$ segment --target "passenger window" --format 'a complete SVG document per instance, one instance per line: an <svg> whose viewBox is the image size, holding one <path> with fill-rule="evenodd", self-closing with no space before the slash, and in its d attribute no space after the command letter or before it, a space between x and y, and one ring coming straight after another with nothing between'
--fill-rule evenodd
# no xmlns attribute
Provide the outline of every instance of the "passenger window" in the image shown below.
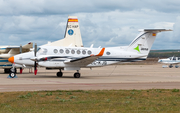
<svg viewBox="0 0 180 113"><path fill-rule="evenodd" d="M77 50L77 54L80 54L82 52L79 50Z"/></svg>
<svg viewBox="0 0 180 113"><path fill-rule="evenodd" d="M66 54L70 54L68 53L70 52L67 48L66 53Z"/></svg>
<svg viewBox="0 0 180 113"><path fill-rule="evenodd" d="M91 55L93 53L89 50L88 49L88 54Z"/></svg>
<svg viewBox="0 0 180 113"><path fill-rule="evenodd" d="M110 52L106 52L107 56L108 55L112 54Z"/></svg>
<svg viewBox="0 0 180 113"><path fill-rule="evenodd" d="M62 49L58 50L61 52L59 53L64 53L64 50Z"/></svg>
<svg viewBox="0 0 180 113"><path fill-rule="evenodd" d="M74 54L75 52L75 50L71 50L71 53Z"/></svg>
<svg viewBox="0 0 180 113"><path fill-rule="evenodd" d="M56 49L54 49L54 53L57 53L59 51Z"/></svg>
<svg viewBox="0 0 180 113"><path fill-rule="evenodd" d="M86 53L85 49L84 51L83 49L82 54L85 55Z"/></svg>

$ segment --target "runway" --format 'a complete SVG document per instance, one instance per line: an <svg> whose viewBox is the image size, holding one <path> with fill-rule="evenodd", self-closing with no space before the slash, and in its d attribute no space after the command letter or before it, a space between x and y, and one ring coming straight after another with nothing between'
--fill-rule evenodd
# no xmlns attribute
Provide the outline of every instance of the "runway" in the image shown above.
<svg viewBox="0 0 180 113"><path fill-rule="evenodd" d="M73 75L75 71L63 71L63 77L56 77L56 72L59 70L46 70L43 68L38 68L38 72L37 75L32 74L34 73L29 73L29 69L25 69L22 74L17 73L17 78L7 78L9 74L4 74L2 69L1 71L0 69L0 92L19 91L29 91L52 90L109 90L113 89L117 90L121 89L125 90L134 89L172 89L177 88L175 89L180 89L180 68L162 68L162 64L156 64L152 65L113 65L104 67L94 68L92 70L88 69L84 69L80 70L81 76L81 78L74 78Z"/></svg>

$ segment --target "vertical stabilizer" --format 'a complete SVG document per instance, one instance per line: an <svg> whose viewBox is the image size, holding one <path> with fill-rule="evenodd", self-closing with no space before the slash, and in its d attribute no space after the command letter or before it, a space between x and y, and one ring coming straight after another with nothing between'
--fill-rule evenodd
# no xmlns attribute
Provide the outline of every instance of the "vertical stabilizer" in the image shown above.
<svg viewBox="0 0 180 113"><path fill-rule="evenodd" d="M70 39L71 40L75 40L73 41L75 46L81 46L82 47L83 46L82 41L80 30L77 16L69 16L68 19L67 25L64 38Z"/></svg>
<svg viewBox="0 0 180 113"><path fill-rule="evenodd" d="M65 32L64 39L59 40L54 42L52 42L48 44L45 45L52 46L67 46L71 45L71 47L83 47L83 46L80 30L77 16L68 16L68 18Z"/></svg>
<svg viewBox="0 0 180 113"><path fill-rule="evenodd" d="M140 34L132 41L127 49L127 51L135 52L139 54L146 55L148 55L153 44L156 37L157 33L164 31L171 31L173 30L159 29L143 29L138 31L140 31Z"/></svg>

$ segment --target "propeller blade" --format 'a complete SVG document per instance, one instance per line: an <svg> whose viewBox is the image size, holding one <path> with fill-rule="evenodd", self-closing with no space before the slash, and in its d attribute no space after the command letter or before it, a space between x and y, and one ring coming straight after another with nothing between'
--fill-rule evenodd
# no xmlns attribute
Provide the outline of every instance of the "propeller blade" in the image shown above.
<svg viewBox="0 0 180 113"><path fill-rule="evenodd" d="M22 45L20 45L20 55L22 52ZM20 68L20 73L21 75L23 70L21 66Z"/></svg>
<svg viewBox="0 0 180 113"><path fill-rule="evenodd" d="M22 52L22 45L20 45L20 55Z"/></svg>
<svg viewBox="0 0 180 113"><path fill-rule="evenodd" d="M37 64L35 60L34 67L34 73L36 76L37 72Z"/></svg>
<svg viewBox="0 0 180 113"><path fill-rule="evenodd" d="M35 60L34 65L34 73L36 76L37 72L37 62ZM35 42L34 53L35 58L36 57L37 49L37 44Z"/></svg>
<svg viewBox="0 0 180 113"><path fill-rule="evenodd" d="M21 66L20 68L20 73L21 75L23 70Z"/></svg>
<svg viewBox="0 0 180 113"><path fill-rule="evenodd" d="M34 54L36 58L37 48L37 44L35 42L34 53Z"/></svg>

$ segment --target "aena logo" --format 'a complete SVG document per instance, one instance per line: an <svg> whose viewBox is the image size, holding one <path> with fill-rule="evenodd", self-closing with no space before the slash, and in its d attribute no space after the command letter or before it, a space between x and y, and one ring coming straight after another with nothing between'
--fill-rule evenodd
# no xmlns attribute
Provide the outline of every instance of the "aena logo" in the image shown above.
<svg viewBox="0 0 180 113"><path fill-rule="evenodd" d="M139 52L140 52L139 45L135 48L133 49L136 50ZM148 48L141 48L141 51L148 51Z"/></svg>

